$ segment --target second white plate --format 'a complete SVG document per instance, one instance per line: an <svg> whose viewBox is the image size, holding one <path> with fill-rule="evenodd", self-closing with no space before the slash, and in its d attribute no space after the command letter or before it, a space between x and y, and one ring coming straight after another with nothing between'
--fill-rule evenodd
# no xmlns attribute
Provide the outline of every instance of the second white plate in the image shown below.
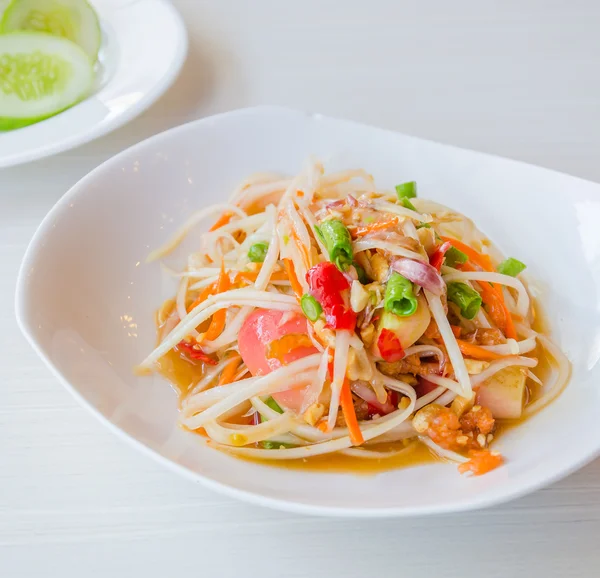
<svg viewBox="0 0 600 578"><path fill-rule="evenodd" d="M181 17L168 0L90 0L100 17L103 37L95 90L90 97L59 115L22 129L0 133L0 168L28 162L73 148L104 135L128 122L145 110L166 91L178 75L187 53L187 34Z"/></svg>

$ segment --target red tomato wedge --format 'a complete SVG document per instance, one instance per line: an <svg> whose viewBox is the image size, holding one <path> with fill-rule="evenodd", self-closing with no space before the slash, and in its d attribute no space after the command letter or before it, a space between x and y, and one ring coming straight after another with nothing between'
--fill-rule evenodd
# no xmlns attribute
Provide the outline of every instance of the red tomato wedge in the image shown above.
<svg viewBox="0 0 600 578"><path fill-rule="evenodd" d="M264 375L284 365L311 354L319 353L315 347L306 343L307 329L307 321L304 315L276 310L257 309L247 318L241 328L238 338L239 353L252 375ZM305 387L298 389L292 389L274 394L274 398L280 405L298 412L303 402ZM272 344L280 340L291 341L294 335L298 336L299 346L283 354L280 358L268 356L273 349Z"/></svg>
<svg viewBox="0 0 600 578"><path fill-rule="evenodd" d="M439 386L421 376L417 376L418 384L414 387L417 397L418 398L422 397L426 395L437 388Z"/></svg>

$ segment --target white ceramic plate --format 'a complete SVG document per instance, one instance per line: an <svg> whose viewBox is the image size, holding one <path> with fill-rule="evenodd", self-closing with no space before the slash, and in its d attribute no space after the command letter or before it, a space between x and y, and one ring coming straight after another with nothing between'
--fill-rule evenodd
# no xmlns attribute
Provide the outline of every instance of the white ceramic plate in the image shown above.
<svg viewBox="0 0 600 578"><path fill-rule="evenodd" d="M128 122L144 111L164 93L177 77L187 53L187 34L181 18L168 0L90 0L99 15L103 38L94 91L87 99L58 115L22 129L0 133L0 168L24 163L73 148L106 134Z"/></svg>
<svg viewBox="0 0 600 578"><path fill-rule="evenodd" d="M594 457L600 449L599 336L600 273L600 185L517 162L446 146L359 124L277 108L260 107L207 118L160 134L112 158L79 182L58 203L40 226L25 256L18 283L16 309L21 328L36 350L67 388L107 426L177 472L226 493L264 505L313 514L384 517L446 512L485 506L517 497L568 474ZM164 242L191 211L220 200L247 174L265 170L295 174L311 153L325 161L328 169L364 167L385 187L415 178L423 197L437 200L469 215L507 253L525 261L548 312L554 339L570 358L574 369L571 383L557 401L521 426L502 436L497 446L507 458L506 466L479 478L460 477L454 465L437 463L370 476L285 470L242 461L204 446L200 437L176 428L176 397L163 378L134 376L131 369L155 346L154 310L174 289L173 280L165 277L159 265L143 263L149 251Z"/></svg>

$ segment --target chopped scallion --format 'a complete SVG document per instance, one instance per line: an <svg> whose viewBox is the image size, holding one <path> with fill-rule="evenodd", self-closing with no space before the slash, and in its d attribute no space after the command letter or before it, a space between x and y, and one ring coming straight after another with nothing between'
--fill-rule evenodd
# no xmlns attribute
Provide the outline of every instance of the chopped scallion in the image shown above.
<svg viewBox="0 0 600 578"><path fill-rule="evenodd" d="M413 211L417 211L416 207L413 204L408 198L405 197L400 199L400 202L404 207Z"/></svg>
<svg viewBox="0 0 600 578"><path fill-rule="evenodd" d="M522 271L526 269L526 265L520 261L511 257L500 263L497 269L499 273L515 277L521 273Z"/></svg>
<svg viewBox="0 0 600 578"><path fill-rule="evenodd" d="M458 264L464 264L468 260L468 256L464 253L452 246L445 254L445 265L450 267L454 267Z"/></svg>
<svg viewBox="0 0 600 578"><path fill-rule="evenodd" d="M249 249L248 252L248 257L250 261L256 263L260 263L264 262L268 249L269 245L265 242L254 243Z"/></svg>
<svg viewBox="0 0 600 578"><path fill-rule="evenodd" d="M301 299L301 307L303 312L308 319L313 322L317 321L323 311L322 307L318 301L312 296L308 294L304 294Z"/></svg>
<svg viewBox="0 0 600 578"><path fill-rule="evenodd" d="M397 185L396 185L395 189L399 200L412 198L414 198L417 196L416 187L416 181L407 182Z"/></svg>

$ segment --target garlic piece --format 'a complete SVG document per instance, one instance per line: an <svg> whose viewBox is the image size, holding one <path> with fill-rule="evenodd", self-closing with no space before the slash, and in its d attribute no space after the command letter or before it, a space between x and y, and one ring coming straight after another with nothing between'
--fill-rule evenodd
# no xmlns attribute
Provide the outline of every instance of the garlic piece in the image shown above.
<svg viewBox="0 0 600 578"><path fill-rule="evenodd" d="M369 301L370 295L368 291L366 291L362 284L358 280L354 280L352 283L350 295L350 304L353 311L357 313L361 312L367 305Z"/></svg>

